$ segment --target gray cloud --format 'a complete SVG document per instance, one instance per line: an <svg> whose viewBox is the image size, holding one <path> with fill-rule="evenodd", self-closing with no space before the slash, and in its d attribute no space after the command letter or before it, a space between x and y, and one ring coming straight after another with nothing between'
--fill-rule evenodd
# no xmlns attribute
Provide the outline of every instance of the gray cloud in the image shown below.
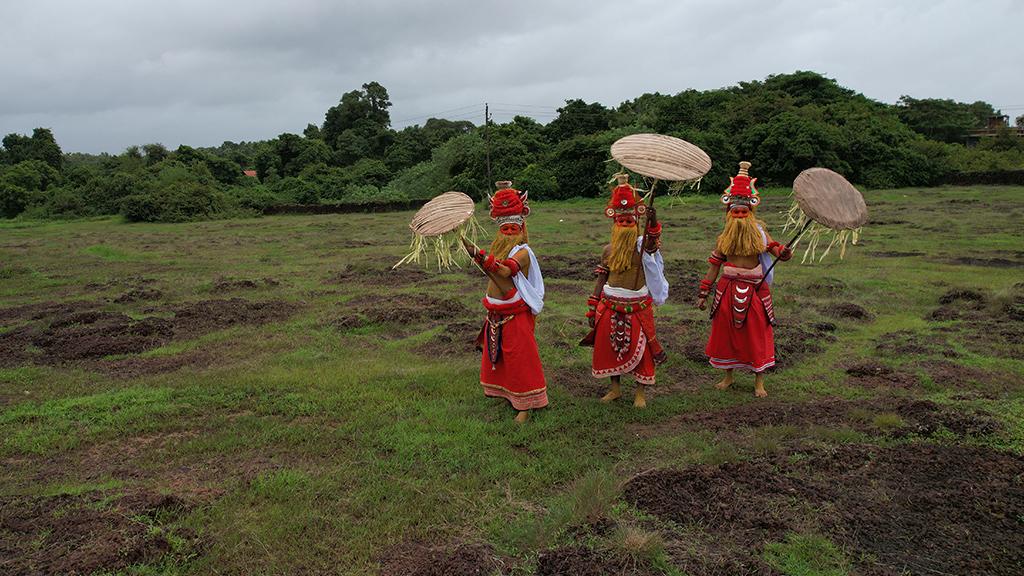
<svg viewBox="0 0 1024 576"><path fill-rule="evenodd" d="M482 102L493 102L499 121L519 110L547 122L564 99L577 97L612 105L647 92L674 93L688 88L709 89L799 69L820 71L873 98L893 103L900 95L989 101L1015 116L1024 112L1020 65L1024 48L1002 31L1024 17L1024 4L1012 0L921 2L791 0L773 3L742 0L718 2L643 0L629 3L562 1L331 2L326 0L198 2L36 1L6 0L0 8L0 133L29 132L36 126L51 126L66 151L118 152L128 145L157 141L167 144L216 145L222 141L263 139L321 122L325 111L345 92L375 79L389 89L396 126L423 121L430 114L451 110L446 117L483 121Z"/></svg>

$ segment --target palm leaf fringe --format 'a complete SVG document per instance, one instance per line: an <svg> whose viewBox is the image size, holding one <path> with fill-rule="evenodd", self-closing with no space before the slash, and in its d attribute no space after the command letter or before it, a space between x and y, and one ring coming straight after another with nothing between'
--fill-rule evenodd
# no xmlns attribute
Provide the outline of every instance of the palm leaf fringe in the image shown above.
<svg viewBox="0 0 1024 576"><path fill-rule="evenodd" d="M453 230L440 235L428 237L414 233L410 246L409 252L398 262L394 265L393 269L411 262L429 267L431 262L435 263L438 270L449 270L454 267L461 268L460 261L468 261L468 257L462 245L462 239L467 238L475 245L483 230L476 218L471 216L467 221Z"/></svg>
<svg viewBox="0 0 1024 576"><path fill-rule="evenodd" d="M791 248L796 251L798 246L803 240L807 240L800 263L808 263L821 262L838 245L840 259L844 259L848 244L856 245L859 239L862 228L837 230L832 229L813 221L808 228L797 240ZM799 230L806 224L808 217L800 208L795 200L785 214L786 222L783 227L784 233L791 229ZM818 251L824 244L824 249L819 256Z"/></svg>

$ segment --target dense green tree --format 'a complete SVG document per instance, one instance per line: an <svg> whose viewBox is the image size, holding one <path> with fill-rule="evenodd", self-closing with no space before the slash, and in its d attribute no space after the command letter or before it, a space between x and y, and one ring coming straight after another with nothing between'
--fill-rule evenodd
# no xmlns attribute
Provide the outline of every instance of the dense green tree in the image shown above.
<svg viewBox="0 0 1024 576"><path fill-rule="evenodd" d="M589 104L580 99L566 100L565 105L557 110L558 116L547 125L546 130L548 138L552 141L563 141L577 136L597 133L609 129L613 113L601 104L596 102Z"/></svg>
<svg viewBox="0 0 1024 576"><path fill-rule="evenodd" d="M142 150L145 156L147 165L153 165L166 159L170 153L164 145L160 143L150 143L142 146Z"/></svg>
<svg viewBox="0 0 1024 576"><path fill-rule="evenodd" d="M968 131L979 126L978 118L970 105L960 103L947 99L917 99L904 95L898 100L897 107L900 120L912 129L930 139L953 143L961 143L965 141Z"/></svg>
<svg viewBox="0 0 1024 576"><path fill-rule="evenodd" d="M46 128L35 128L31 137L21 135L13 133L4 137L2 142L4 150L3 161L8 164L16 164L28 160L36 160L43 161L56 170L60 170L63 163L63 154L50 129Z"/></svg>
<svg viewBox="0 0 1024 576"><path fill-rule="evenodd" d="M390 125L390 117L388 109L391 105L387 90L377 82L364 83L361 90L354 90L343 94L338 104L328 109L321 131L323 139L337 151L339 144L339 137L348 130L355 130L358 135L372 135L379 130L386 130ZM384 148L370 144L367 149L376 152L379 147L379 154L383 154ZM341 145L349 145L350 141L341 141Z"/></svg>

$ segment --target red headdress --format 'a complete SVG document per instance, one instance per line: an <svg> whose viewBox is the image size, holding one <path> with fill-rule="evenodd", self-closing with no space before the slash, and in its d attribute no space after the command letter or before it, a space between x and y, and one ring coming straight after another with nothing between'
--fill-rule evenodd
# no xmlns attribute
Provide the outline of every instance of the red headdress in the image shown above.
<svg viewBox="0 0 1024 576"><path fill-rule="evenodd" d="M748 174L748 170L751 165L750 162L742 161L737 175L730 178L730 186L725 191L721 198L721 202L729 206L736 204L742 204L751 207L757 206L760 202L759 193L755 186L757 178L751 179Z"/></svg>
<svg viewBox="0 0 1024 576"><path fill-rule="evenodd" d="M619 183L612 191L611 198L605 210L606 217L613 218L617 215L621 215L626 214L636 216L642 215L646 212L646 208L636 191L628 182L628 177L624 174L615 175L618 179Z"/></svg>
<svg viewBox="0 0 1024 576"><path fill-rule="evenodd" d="M512 223L522 225L530 212L528 201L528 192L512 189L512 181L500 181L496 183L498 190L493 196L489 196L491 219L499 225Z"/></svg>

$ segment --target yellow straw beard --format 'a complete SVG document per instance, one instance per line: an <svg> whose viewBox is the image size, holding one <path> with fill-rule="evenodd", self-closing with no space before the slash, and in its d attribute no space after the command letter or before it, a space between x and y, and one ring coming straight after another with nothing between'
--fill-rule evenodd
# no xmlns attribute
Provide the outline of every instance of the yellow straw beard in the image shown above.
<svg viewBox="0 0 1024 576"><path fill-rule="evenodd" d="M719 252L727 256L755 256L764 252L766 248L765 243L758 228L758 222L752 211L749 216L742 218L736 218L726 215L726 225L724 231L718 236L716 247Z"/></svg>
<svg viewBox="0 0 1024 576"><path fill-rule="evenodd" d="M517 245L527 243L528 237L526 226L524 223L521 233L516 235L505 235L499 229L490 247L490 253L496 259L500 261L507 258L511 249Z"/></svg>
<svg viewBox="0 0 1024 576"><path fill-rule="evenodd" d="M613 224L612 228L611 249L608 261L608 267L613 272L620 273L630 269L633 262L633 256L636 251L636 244L639 233L639 227L636 225L628 227L620 226Z"/></svg>

